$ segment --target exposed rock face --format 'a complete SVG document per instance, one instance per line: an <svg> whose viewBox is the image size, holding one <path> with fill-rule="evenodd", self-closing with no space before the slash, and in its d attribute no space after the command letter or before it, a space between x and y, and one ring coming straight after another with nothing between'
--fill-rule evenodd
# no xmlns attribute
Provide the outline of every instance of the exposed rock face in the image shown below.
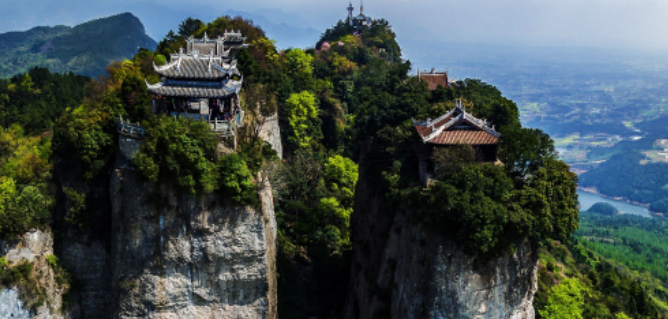
<svg viewBox="0 0 668 319"><path fill-rule="evenodd" d="M270 185L263 183L260 192L261 207L244 207L215 195L195 196L186 194L169 185L157 185L140 180L129 157L141 146L140 141L122 136L118 140L121 148L109 184L102 180L93 187L76 180L73 174L67 174L68 168L57 171L57 179L62 187L72 188L92 199L95 204L87 207L94 215L90 231L84 234L71 226L63 226L56 239L56 254L80 284L74 302L61 314L62 296L44 256L54 253L54 238L50 232L30 231L19 241L8 243L0 241L0 255L12 263L25 259L33 263L41 285L47 289L47 302L35 311L27 310L19 287L0 290L0 318L79 319L158 318L276 318L276 223ZM69 204L66 199L58 211L66 211Z"/></svg>
<svg viewBox="0 0 668 319"><path fill-rule="evenodd" d="M384 196L365 179L364 170L360 169L361 175L357 187L355 213L353 217L353 233L354 257L351 275L351 288L345 310L345 317L349 319L394 318L439 318L458 319L462 318L491 319L532 319L536 316L533 307L533 297L537 289L537 255L528 239L516 242L518 253L483 262L477 261L466 255L450 240L435 234L410 221L406 212L392 214L392 209L386 206Z"/></svg>
<svg viewBox="0 0 668 319"><path fill-rule="evenodd" d="M111 277L113 296L112 307L112 318L276 318L275 301L275 221L270 189L261 191L262 208L244 207L212 195L198 197L187 195L168 185L156 185L139 180L131 165L123 165L123 156L119 156L119 164L112 177L110 191L112 202L112 228Z"/></svg>
<svg viewBox="0 0 668 319"><path fill-rule="evenodd" d="M279 125L278 114L274 115L266 118L264 124L261 129L260 134L260 138L261 138L270 144L280 158L283 158L283 152Z"/></svg>
<svg viewBox="0 0 668 319"><path fill-rule="evenodd" d="M109 319L111 283L109 274L111 270L110 259L111 215L108 179L98 180L88 184L79 179L74 171L79 168L63 165L56 165L54 175L60 186L69 188L86 195L86 209L91 216L86 227L87 231L82 233L77 227L64 222L64 218L71 204L63 193L56 211L56 221L58 232L54 239L55 252L65 267L75 278L78 284L76 291L73 295L73 302L68 308L68 312L72 318L100 319Z"/></svg>
<svg viewBox="0 0 668 319"><path fill-rule="evenodd" d="M5 289L0 292L0 318L6 318L27 319L31 318L29 310L25 308L24 302L20 299L18 292L14 289Z"/></svg>
<svg viewBox="0 0 668 319"><path fill-rule="evenodd" d="M47 265L46 256L53 254L53 241L51 232L41 231L32 231L23 235L20 240L9 242L0 241L0 255L4 255L9 265L12 266L22 262L30 262L33 266L32 273L38 284L45 291L46 299L44 303L35 309L27 309L26 302L20 298L25 287L16 286L5 289L0 288L0 318L13 318L26 319L30 318L47 319L69 318L60 312L63 300L63 289L56 283L53 270Z"/></svg>

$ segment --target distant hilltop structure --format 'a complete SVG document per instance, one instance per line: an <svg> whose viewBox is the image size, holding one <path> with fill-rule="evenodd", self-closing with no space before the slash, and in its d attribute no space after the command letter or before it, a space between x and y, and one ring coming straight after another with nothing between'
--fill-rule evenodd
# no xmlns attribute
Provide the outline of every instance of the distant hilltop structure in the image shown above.
<svg viewBox="0 0 668 319"><path fill-rule="evenodd" d="M450 80L448 76L448 71L442 72L444 71L436 71L434 67L429 71L425 72L418 69L417 74L418 72L418 77L421 81L425 81L428 85L429 89L433 91L439 86L447 87L451 85L456 80Z"/></svg>
<svg viewBox="0 0 668 319"><path fill-rule="evenodd" d="M351 2L347 8L348 12L348 21L350 25L357 30L364 28L369 28L374 24L371 18L363 14L363 0L361 1L360 8L360 13L356 16L352 13L354 12L354 8Z"/></svg>

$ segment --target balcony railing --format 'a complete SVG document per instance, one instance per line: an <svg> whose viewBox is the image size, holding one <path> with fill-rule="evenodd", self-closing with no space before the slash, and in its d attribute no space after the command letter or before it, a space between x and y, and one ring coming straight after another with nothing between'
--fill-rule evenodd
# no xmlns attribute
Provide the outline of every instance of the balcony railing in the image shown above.
<svg viewBox="0 0 668 319"><path fill-rule="evenodd" d="M120 134L127 136L138 138L144 138L146 134L146 130L142 126L137 123L131 123L123 120L123 118L121 117L118 124L117 129Z"/></svg>

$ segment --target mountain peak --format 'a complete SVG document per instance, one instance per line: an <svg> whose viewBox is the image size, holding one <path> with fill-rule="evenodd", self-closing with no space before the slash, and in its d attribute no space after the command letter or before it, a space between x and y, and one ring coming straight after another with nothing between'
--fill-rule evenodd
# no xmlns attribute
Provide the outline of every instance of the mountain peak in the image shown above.
<svg viewBox="0 0 668 319"><path fill-rule="evenodd" d="M0 33L0 61L9 61L0 64L0 77L9 77L26 71L37 66L49 68L53 72L71 72L91 76L95 76L102 73L107 65L112 61L130 58L141 48L154 49L158 44L147 35L143 24L136 16L127 12L93 20L71 27L58 26L54 27L38 27L22 32Z"/></svg>

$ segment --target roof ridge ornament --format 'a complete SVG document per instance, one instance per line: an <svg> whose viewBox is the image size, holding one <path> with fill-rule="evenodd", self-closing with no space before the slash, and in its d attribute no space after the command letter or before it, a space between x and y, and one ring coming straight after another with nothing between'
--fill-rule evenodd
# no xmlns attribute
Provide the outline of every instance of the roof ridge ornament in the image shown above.
<svg viewBox="0 0 668 319"><path fill-rule="evenodd" d="M179 70L180 66L183 56L183 47L181 47L180 50L179 54L179 58L176 64L176 70Z"/></svg>
<svg viewBox="0 0 668 319"><path fill-rule="evenodd" d="M462 105L462 101L461 98L457 100L456 103L456 107L465 111L465 107Z"/></svg>
<svg viewBox="0 0 668 319"><path fill-rule="evenodd" d="M209 56L208 71L206 72L211 73L212 71L212 66L213 54L213 50L210 50L209 52Z"/></svg>

